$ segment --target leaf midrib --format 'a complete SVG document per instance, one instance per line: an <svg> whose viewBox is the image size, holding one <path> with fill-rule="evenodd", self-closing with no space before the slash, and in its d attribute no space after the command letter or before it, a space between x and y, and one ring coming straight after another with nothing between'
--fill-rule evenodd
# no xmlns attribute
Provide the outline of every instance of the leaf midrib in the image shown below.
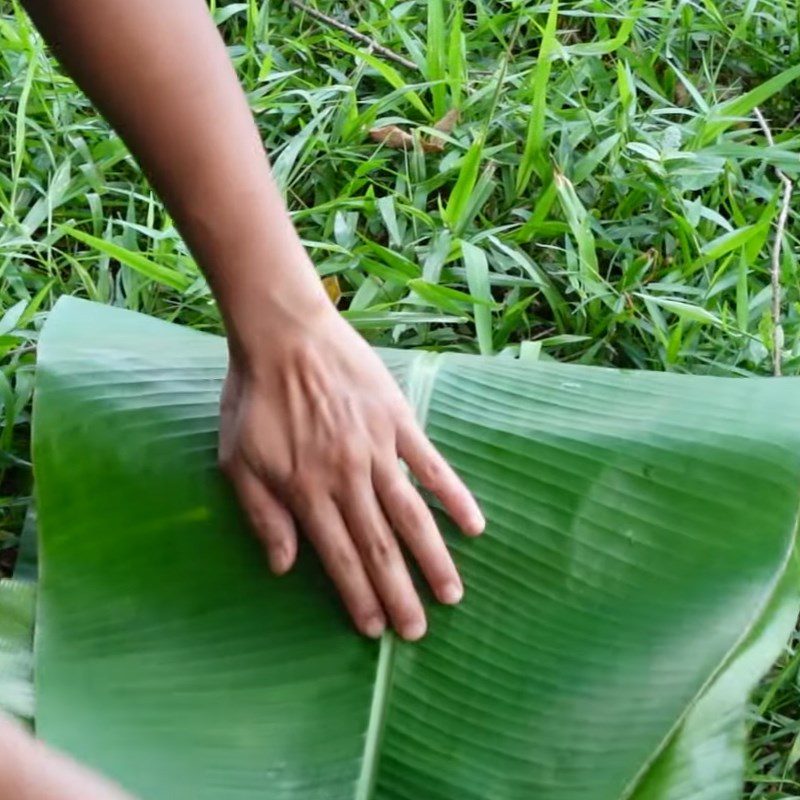
<svg viewBox="0 0 800 800"><path fill-rule="evenodd" d="M354 800L373 800L380 762L381 749L391 693L395 656L398 646L397 636L388 628L381 638L373 692L365 740L361 769L356 785ZM419 425L424 431L427 421L428 411L436 377L444 355L435 352L419 351L411 361L408 369L407 398L413 409Z"/></svg>

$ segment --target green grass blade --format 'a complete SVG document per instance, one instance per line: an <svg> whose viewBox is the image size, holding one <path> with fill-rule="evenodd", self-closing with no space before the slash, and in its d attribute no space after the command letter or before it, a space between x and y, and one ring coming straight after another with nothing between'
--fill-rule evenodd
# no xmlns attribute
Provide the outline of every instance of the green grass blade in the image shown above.
<svg viewBox="0 0 800 800"><path fill-rule="evenodd" d="M545 122L547 110L547 95L548 83L551 71L551 61L558 45L556 34L559 8L558 0L551 0L546 24L541 41L531 84L531 103L532 109L526 135L523 154L516 177L516 191L519 195L527 185L534 170L542 177L546 172L546 162L545 153L547 145L545 134Z"/></svg>
<svg viewBox="0 0 800 800"><path fill-rule="evenodd" d="M446 67L447 59L447 35L443 0L430 0L426 3L428 12L427 23L427 78L431 84L431 93L433 101L433 114L436 119L442 118L448 110L447 105Z"/></svg>
<svg viewBox="0 0 800 800"><path fill-rule="evenodd" d="M701 146L708 144L738 121L750 114L755 107L762 104L775 94L791 83L800 79L800 63L787 69L771 78L743 95L724 102L712 108L708 117L703 119L699 126L697 134L697 140Z"/></svg>
<svg viewBox="0 0 800 800"><path fill-rule="evenodd" d="M159 264L138 253L125 248L119 245L65 225L60 229L74 239L93 248L99 252L105 254L147 278L170 287L178 291L186 291L193 282L193 278L168 267Z"/></svg>
<svg viewBox="0 0 800 800"><path fill-rule="evenodd" d="M461 106L464 87L468 70L467 66L465 36L462 29L463 25L463 14L462 1L458 0L455 4L455 11L448 38L447 69L448 84L452 107L458 110Z"/></svg>
<svg viewBox="0 0 800 800"><path fill-rule="evenodd" d="M492 339L493 333L491 305L494 303L490 288L488 262L484 250L466 241L461 241L461 248L469 290L472 297L484 302L474 304L474 317L480 355L492 355L493 351Z"/></svg>
<svg viewBox="0 0 800 800"><path fill-rule="evenodd" d="M468 211L475 186L478 180L479 172L484 149L484 141L480 136L472 144L464 155L458 178L449 197L442 216L445 222L455 235L460 235L466 227L468 220Z"/></svg>

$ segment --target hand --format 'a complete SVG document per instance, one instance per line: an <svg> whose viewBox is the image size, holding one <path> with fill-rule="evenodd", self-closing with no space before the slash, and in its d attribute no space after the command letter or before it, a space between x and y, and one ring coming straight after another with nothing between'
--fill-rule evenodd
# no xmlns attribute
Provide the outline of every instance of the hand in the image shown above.
<svg viewBox="0 0 800 800"><path fill-rule="evenodd" d="M266 548L271 569L281 575L291 568L297 554L296 522L314 546L358 629L369 637L381 636L388 619L401 636L412 641L426 632L426 618L395 536L404 541L441 603L457 603L464 593L460 578L429 509L397 459L401 457L420 484L435 494L461 529L470 536L481 533L485 523L473 496L419 428L411 409L384 365L362 338L329 305L309 321L283 320L260 334L261 345L249 349L257 357L233 353L221 403L220 464L233 485L257 535Z"/></svg>
<svg viewBox="0 0 800 800"><path fill-rule="evenodd" d="M479 533L484 523L473 498L419 429L407 404L380 361L329 305L272 176L261 137L222 40L205 5L194 0L81 0L24 0L70 72L104 112L148 174L210 284L225 322L233 355L222 404L220 459L268 552L274 571L287 571L296 556L295 520L312 541L360 630L377 637L388 618L403 636L416 639L425 632L425 617L392 530L405 542L441 601L458 602L462 585L428 509L397 461L401 456L420 483L434 492L466 533Z"/></svg>

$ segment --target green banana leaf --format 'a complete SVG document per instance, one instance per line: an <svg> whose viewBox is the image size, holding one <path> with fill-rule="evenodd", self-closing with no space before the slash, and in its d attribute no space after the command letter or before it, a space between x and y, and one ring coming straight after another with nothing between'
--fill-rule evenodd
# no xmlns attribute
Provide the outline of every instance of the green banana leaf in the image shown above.
<svg viewBox="0 0 800 800"><path fill-rule="evenodd" d="M24 721L30 721L34 713L33 656L34 615L35 611L35 586L28 581L1 579L0 584L0 709Z"/></svg>
<svg viewBox="0 0 800 800"><path fill-rule="evenodd" d="M474 491L488 516L487 534L475 540L462 538L436 510L466 584L465 600L457 609L429 604L429 635L417 644L402 643L389 633L377 644L355 636L312 552L304 548L297 568L285 578L271 578L225 483L215 469L217 403L227 355L221 339L116 309L64 298L52 314L41 337L34 416L34 458L40 531L36 661L38 735L110 775L141 798L324 800L736 800L742 780L745 700L750 689L780 651L800 607L796 536L800 481L800 382L794 380L701 378L402 351L380 353L410 397L429 434Z"/></svg>

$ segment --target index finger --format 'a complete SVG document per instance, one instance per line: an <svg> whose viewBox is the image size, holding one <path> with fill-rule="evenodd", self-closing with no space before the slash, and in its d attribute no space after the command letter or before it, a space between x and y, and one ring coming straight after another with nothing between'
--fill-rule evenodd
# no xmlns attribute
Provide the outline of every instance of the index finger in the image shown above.
<svg viewBox="0 0 800 800"><path fill-rule="evenodd" d="M412 421L407 423L398 430L397 441L397 453L406 463L421 485L433 493L440 501L448 513L465 534L474 536L482 533L485 527L485 519L475 499L470 491L416 423Z"/></svg>

